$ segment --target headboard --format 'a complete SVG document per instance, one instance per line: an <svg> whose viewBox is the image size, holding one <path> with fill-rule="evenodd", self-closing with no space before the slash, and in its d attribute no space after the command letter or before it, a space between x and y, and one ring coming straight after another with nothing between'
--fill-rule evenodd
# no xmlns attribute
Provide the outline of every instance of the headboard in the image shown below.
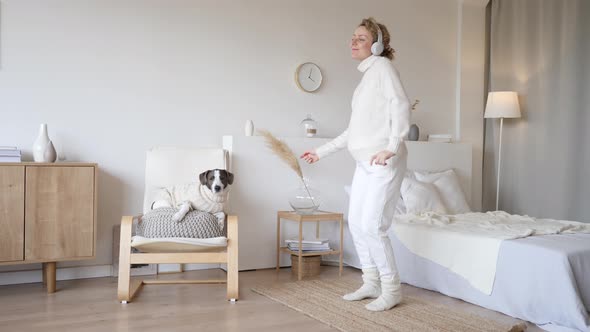
<svg viewBox="0 0 590 332"><path fill-rule="evenodd" d="M414 141L406 141L408 152L408 169L420 171L425 171L436 172L449 169L453 169L457 175L466 198L471 206L472 200L471 194L472 178L472 148L470 144L464 143L442 143Z"/></svg>

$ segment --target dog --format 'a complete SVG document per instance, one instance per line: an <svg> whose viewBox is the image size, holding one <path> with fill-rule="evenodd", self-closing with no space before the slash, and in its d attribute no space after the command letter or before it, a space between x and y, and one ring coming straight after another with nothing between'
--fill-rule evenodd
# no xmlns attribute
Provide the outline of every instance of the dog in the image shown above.
<svg viewBox="0 0 590 332"><path fill-rule="evenodd" d="M178 212L174 214L173 219L176 222L181 221L190 210L197 210L211 213L217 217L221 228L225 219L225 215L224 210L230 185L234 182L234 175L227 170L219 169L212 169L204 172L199 175L199 182L188 183L165 188L159 188L155 194L155 198L151 206L151 210L163 207L179 208Z"/></svg>

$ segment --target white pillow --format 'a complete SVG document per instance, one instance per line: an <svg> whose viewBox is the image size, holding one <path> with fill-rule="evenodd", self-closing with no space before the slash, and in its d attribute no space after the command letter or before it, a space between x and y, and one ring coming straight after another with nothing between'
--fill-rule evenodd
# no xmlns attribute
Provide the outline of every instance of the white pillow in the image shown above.
<svg viewBox="0 0 590 332"><path fill-rule="evenodd" d="M416 179L415 173L419 172L418 171L414 171L410 169L407 169L404 175L404 178L409 178L407 177L414 179Z"/></svg>
<svg viewBox="0 0 590 332"><path fill-rule="evenodd" d="M416 179L423 182L431 183L439 179L440 177L445 176L446 173L451 172L455 172L451 169L446 170L438 172L420 171L414 171L412 172L412 176Z"/></svg>
<svg viewBox="0 0 590 332"><path fill-rule="evenodd" d="M400 196L396 205L396 209L393 215L404 214L406 213L406 208L403 199L400 194ZM348 196L350 197L351 186L349 185L343 187Z"/></svg>
<svg viewBox="0 0 590 332"><path fill-rule="evenodd" d="M415 172L414 176L415 176L417 180L434 184L440 193L442 200L449 214L457 214L466 213L471 211L460 185L458 178L453 170L451 169L441 172L428 173L424 172Z"/></svg>
<svg viewBox="0 0 590 332"><path fill-rule="evenodd" d="M396 207L394 214L395 215L397 215L406 214L407 212L406 206L402 196L400 194L400 196L397 202Z"/></svg>
<svg viewBox="0 0 590 332"><path fill-rule="evenodd" d="M419 213L432 211L441 214L448 214L447 210L434 184L419 181L410 177L405 177L403 182L401 191L407 214L408 213L419 214Z"/></svg>

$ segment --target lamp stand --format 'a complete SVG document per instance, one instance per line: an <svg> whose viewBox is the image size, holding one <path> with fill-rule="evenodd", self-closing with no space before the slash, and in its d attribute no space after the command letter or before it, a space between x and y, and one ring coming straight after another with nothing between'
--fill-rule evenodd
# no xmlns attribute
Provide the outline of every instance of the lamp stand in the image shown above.
<svg viewBox="0 0 590 332"><path fill-rule="evenodd" d="M500 173L501 167L502 145L502 141L503 121L504 117L501 117L500 120L499 146L498 159L497 179L497 183L496 204L496 211L498 211L499 199L500 176L501 172Z"/></svg>

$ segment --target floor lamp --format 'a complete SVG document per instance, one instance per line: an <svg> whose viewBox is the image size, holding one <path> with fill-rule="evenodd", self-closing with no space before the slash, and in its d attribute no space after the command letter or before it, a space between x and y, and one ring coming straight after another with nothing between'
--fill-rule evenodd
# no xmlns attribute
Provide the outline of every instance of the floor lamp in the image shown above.
<svg viewBox="0 0 590 332"><path fill-rule="evenodd" d="M484 115L484 118L500 118L499 148L498 155L497 183L496 202L496 210L498 210L501 163L502 151L502 136L503 122L504 118L517 118L521 117L520 109L518 100L518 96L516 92L508 91L499 91L497 92L489 92Z"/></svg>

